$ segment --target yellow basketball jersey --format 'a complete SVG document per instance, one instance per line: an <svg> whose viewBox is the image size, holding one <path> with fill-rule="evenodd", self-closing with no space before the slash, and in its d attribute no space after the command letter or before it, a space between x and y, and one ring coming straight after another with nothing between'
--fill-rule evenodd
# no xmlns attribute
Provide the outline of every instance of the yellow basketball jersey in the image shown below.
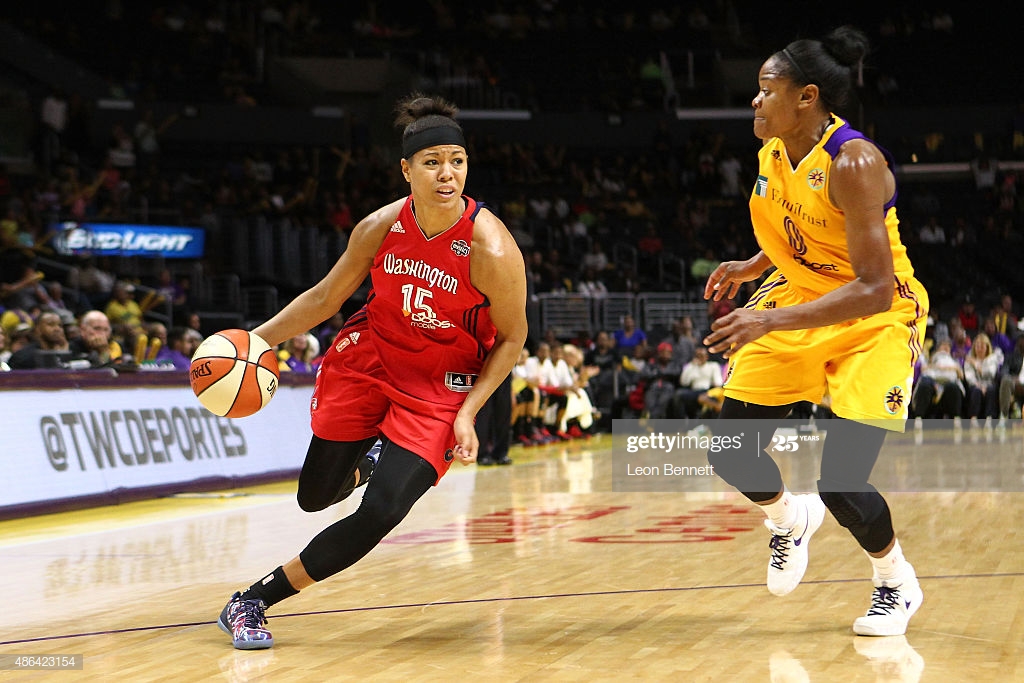
<svg viewBox="0 0 1024 683"><path fill-rule="evenodd" d="M833 114L833 121L815 147L793 168L783 143L779 138L770 139L759 151L759 173L749 204L755 236L761 248L792 285L803 291L810 298L815 298L855 279L846 242L844 214L828 198L831 165L842 144L851 139L868 139L861 133L851 128L847 122ZM896 279L894 290L913 276L913 268L899 237L894 195L885 206L885 220L892 252ZM888 152L879 146L891 169L894 163Z"/></svg>

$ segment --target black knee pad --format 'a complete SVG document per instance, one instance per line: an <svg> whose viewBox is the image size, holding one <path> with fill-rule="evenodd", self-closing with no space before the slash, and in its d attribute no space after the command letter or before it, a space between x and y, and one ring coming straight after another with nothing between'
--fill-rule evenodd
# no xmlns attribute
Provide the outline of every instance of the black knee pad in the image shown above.
<svg viewBox="0 0 1024 683"><path fill-rule="evenodd" d="M881 495L869 484L863 484L864 490L858 491L843 490L843 487L837 487L835 482L829 482L825 480L819 480L818 485L821 499L840 525L849 528L859 525L869 524L879 517L886 505ZM846 489L852 488L846 485Z"/></svg>
<svg viewBox="0 0 1024 683"><path fill-rule="evenodd" d="M869 552L879 552L885 549L892 540L894 536L889 508L884 498L872 485L866 483L861 485L859 491L848 491L852 486L823 479L818 482L819 493L822 500L840 525L848 529L862 547Z"/></svg>

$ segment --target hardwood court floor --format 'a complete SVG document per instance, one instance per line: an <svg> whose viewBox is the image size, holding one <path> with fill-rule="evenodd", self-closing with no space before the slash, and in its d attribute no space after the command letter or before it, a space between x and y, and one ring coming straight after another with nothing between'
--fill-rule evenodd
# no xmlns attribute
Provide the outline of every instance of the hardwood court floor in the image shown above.
<svg viewBox="0 0 1024 683"><path fill-rule="evenodd" d="M775 598L763 587L768 541L761 514L734 492L621 494L610 492L610 436L557 448L513 449L514 466L454 468L385 542L355 567L269 610L276 647L268 651L237 652L214 622L227 597L295 554L319 529L353 509L356 499L313 516L298 511L292 481L213 496L179 497L0 523L0 552L6 589L0 616L0 654L84 654L83 671L0 673L5 680L252 681L400 680L405 681L575 681L618 680L693 681L1024 681L1024 553L1018 531L1024 524L1024 493L898 493L888 496L903 545L921 580L926 598L905 639L854 637L849 625L868 607L870 566L847 533L828 518L811 546L811 563L803 585L787 597ZM981 457L994 445L931 434L919 444L904 441L883 452L883 458L924 457L972 446ZM1022 462L1023 430L1017 428L1001 447Z"/></svg>

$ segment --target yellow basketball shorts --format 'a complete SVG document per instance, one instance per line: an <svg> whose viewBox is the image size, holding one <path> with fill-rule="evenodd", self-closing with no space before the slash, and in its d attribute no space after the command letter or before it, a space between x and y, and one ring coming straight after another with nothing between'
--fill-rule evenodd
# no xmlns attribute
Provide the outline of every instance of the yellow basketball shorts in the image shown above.
<svg viewBox="0 0 1024 683"><path fill-rule="evenodd" d="M800 401L820 403L827 392L830 397L832 411L839 416L896 431L904 431L912 391L914 368L921 350L926 328L929 303L926 290L920 282L912 278L905 282L897 281L893 304L889 311L820 328L772 332L741 347L730 360L725 387L727 397L756 404L778 406ZM746 307L761 310L793 306L810 300L776 271L751 298Z"/></svg>

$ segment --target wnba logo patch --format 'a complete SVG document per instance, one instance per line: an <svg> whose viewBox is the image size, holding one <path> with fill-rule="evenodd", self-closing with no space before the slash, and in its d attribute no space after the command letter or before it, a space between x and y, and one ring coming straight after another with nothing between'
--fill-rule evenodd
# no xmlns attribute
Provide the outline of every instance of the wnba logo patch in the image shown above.
<svg viewBox="0 0 1024 683"><path fill-rule="evenodd" d="M885 406L888 413L892 415L896 415L902 410L904 402L904 394L902 388L899 386L893 386L887 393L885 399Z"/></svg>

